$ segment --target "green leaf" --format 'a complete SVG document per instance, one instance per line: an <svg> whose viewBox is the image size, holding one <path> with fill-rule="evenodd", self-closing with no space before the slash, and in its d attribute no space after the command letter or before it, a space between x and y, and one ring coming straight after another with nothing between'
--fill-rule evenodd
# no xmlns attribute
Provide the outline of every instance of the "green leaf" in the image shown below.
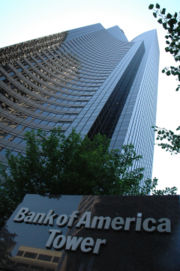
<svg viewBox="0 0 180 271"><path fill-rule="evenodd" d="M167 17L169 20L172 16L169 12L166 17Z"/></svg>
<svg viewBox="0 0 180 271"><path fill-rule="evenodd" d="M161 14L163 14L164 15L166 11L166 9L164 7L161 12Z"/></svg>
<svg viewBox="0 0 180 271"><path fill-rule="evenodd" d="M153 9L154 5L152 4L150 4L148 8L151 9Z"/></svg>
<svg viewBox="0 0 180 271"><path fill-rule="evenodd" d="M171 19L168 21L168 23L172 29L173 25L177 23L177 20L175 19Z"/></svg>
<svg viewBox="0 0 180 271"><path fill-rule="evenodd" d="M158 21L161 25L162 23L162 19L158 19Z"/></svg>
<svg viewBox="0 0 180 271"><path fill-rule="evenodd" d="M163 24L164 29L167 29L167 25L168 24L164 23Z"/></svg>
<svg viewBox="0 0 180 271"><path fill-rule="evenodd" d="M153 16L156 18L157 17L157 13L155 12L153 12Z"/></svg>
<svg viewBox="0 0 180 271"><path fill-rule="evenodd" d="M160 6L157 2L156 7L158 10L160 7Z"/></svg>

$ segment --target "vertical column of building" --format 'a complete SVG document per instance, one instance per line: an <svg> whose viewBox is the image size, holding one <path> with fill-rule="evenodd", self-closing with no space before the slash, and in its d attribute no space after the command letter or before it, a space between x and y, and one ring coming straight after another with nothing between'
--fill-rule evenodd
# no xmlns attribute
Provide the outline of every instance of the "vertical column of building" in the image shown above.
<svg viewBox="0 0 180 271"><path fill-rule="evenodd" d="M143 158L133 166L136 167L141 167L145 168L144 173L145 178L151 178L152 170L152 165L154 145L154 132L152 126L155 125L157 90L158 74L159 52L156 31L150 31L143 34L136 38L134 42L144 41L145 47L145 53L141 63L139 66L135 79L125 105L122 112L112 138L111 144L111 148L120 148L124 144L130 144L130 143L134 145L137 153L143 156Z"/></svg>

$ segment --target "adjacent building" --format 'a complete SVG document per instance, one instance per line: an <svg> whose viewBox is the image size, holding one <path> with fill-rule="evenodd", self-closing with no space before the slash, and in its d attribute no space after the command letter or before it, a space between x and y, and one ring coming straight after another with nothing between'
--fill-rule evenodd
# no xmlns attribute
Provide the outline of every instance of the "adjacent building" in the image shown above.
<svg viewBox="0 0 180 271"><path fill-rule="evenodd" d="M24 151L25 147L24 135L26 131L40 128L47 131L60 126L66 136L74 129L83 136L93 137L97 133L106 134L111 140L110 148L120 149L123 144L134 144L137 153L143 155L143 160L134 166L145 167L145 177L151 177L153 155L154 135L152 127L155 123L157 93L158 71L159 51L156 30L146 32L129 42L121 29L117 26L107 29L100 24L88 26L2 48L0 50L0 153L0 161L6 162L5 157L6 150L9 149L16 153Z"/></svg>
<svg viewBox="0 0 180 271"><path fill-rule="evenodd" d="M57 269L58 263L61 259L62 253L61 251L50 250L37 248L34 247L20 246L18 250L17 255L11 258L15 265L17 271L20 267L20 270L33 271L33 270L40 271L54 271Z"/></svg>

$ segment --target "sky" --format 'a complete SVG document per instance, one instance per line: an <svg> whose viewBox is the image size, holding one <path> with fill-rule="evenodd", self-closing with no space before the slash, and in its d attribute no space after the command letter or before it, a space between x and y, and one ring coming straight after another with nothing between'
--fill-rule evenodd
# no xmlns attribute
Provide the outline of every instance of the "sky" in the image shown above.
<svg viewBox="0 0 180 271"><path fill-rule="evenodd" d="M159 85L158 90L157 119L157 126L175 130L180 124L179 115L180 117L180 92L176 92L175 89L177 84L176 80L161 73L162 68L173 64L172 56L164 52L165 43L164 38L165 32L160 24L158 24L152 15L152 11L148 9L149 4L159 3L161 8L165 8L172 13L180 10L180 4L179 0L159 0L155 1L147 0L0 0L0 48L17 43L64 31L80 27L97 23L101 23L106 28L117 25L124 31L129 41L138 35L152 29L157 29L160 51ZM180 195L180 172L179 168L180 154L176 155L172 155L158 147L156 141L155 146L153 173L153 177L157 177L159 181L159 188L163 188L167 186L176 186Z"/></svg>

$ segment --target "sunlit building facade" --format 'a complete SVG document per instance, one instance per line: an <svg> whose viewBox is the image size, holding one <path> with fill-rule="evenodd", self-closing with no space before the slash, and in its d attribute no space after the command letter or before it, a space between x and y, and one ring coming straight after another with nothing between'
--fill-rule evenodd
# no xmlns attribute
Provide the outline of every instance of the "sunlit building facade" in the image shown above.
<svg viewBox="0 0 180 271"><path fill-rule="evenodd" d="M128 42L122 30L116 26L105 30L101 24L88 26L41 38L10 46L0 49L0 130L0 161L6 163L5 156L6 150L9 149L15 153L23 152L25 148L24 133L32 129L42 129L47 131L60 126L65 135L69 134L73 128L83 136L93 137L97 133L106 134L111 140L110 148L120 149L123 144L134 144L137 153L142 155L144 159L135 166L141 166L145 168L145 177L151 177L153 155L154 135L152 127L155 123L157 91L159 51L156 30L147 32Z"/></svg>

